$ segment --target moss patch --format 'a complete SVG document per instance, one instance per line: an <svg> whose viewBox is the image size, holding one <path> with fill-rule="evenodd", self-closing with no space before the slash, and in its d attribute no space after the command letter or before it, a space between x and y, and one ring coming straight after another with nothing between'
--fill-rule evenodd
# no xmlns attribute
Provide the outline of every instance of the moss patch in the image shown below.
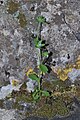
<svg viewBox="0 0 80 120"><path fill-rule="evenodd" d="M56 115L55 109L54 108L52 109L51 105L47 104L44 104L41 108L37 110L35 115L38 116L42 117L51 118Z"/></svg>
<svg viewBox="0 0 80 120"><path fill-rule="evenodd" d="M22 107L19 103L21 102L26 103L32 103L33 101L31 94L27 93L27 91L24 90L20 91L13 91L11 96L10 97L16 100L15 101L13 104L13 109L17 109L18 110L22 109ZM25 87L23 86L22 86L23 88Z"/></svg>
<svg viewBox="0 0 80 120"><path fill-rule="evenodd" d="M79 85L76 89L76 96L80 101L80 87Z"/></svg>
<svg viewBox="0 0 80 120"><path fill-rule="evenodd" d="M3 106L4 103L4 100L0 100L0 108L3 108L4 104Z"/></svg>
<svg viewBox="0 0 80 120"><path fill-rule="evenodd" d="M47 104L46 102L42 102L42 105L40 102L41 106L38 104L36 105L36 109L33 110L32 113L28 113L27 111L26 115L27 117L32 116L36 116L50 119L56 115L65 116L69 114L69 110L68 107L66 107L63 100L61 99L63 98L59 98L55 100L53 99L48 100Z"/></svg>
<svg viewBox="0 0 80 120"><path fill-rule="evenodd" d="M45 89L50 91L54 90L54 85L51 83L53 82L45 81L42 83L42 89Z"/></svg>
<svg viewBox="0 0 80 120"><path fill-rule="evenodd" d="M55 101L53 105L53 109L55 109L56 114L62 116L68 115L69 113L69 109L67 108L62 100L59 99Z"/></svg>
<svg viewBox="0 0 80 120"><path fill-rule="evenodd" d="M21 94L21 95L16 97L16 100L17 102L21 101L28 102L32 102L32 98L31 95L29 95Z"/></svg>
<svg viewBox="0 0 80 120"><path fill-rule="evenodd" d="M67 107L65 107L64 103L60 101L54 101L56 102L52 105L46 104L44 104L40 109L36 110L35 115L36 116L42 117L51 118L55 116L56 115L58 115L63 116L68 115L69 111Z"/></svg>
<svg viewBox="0 0 80 120"><path fill-rule="evenodd" d="M20 26L23 28L26 26L27 22L25 15L23 13L19 13L19 16L18 17Z"/></svg>
<svg viewBox="0 0 80 120"><path fill-rule="evenodd" d="M17 11L18 11L20 5L18 5L20 4L12 0L10 2L9 0L7 7L8 5L8 10L7 10L9 14L13 14Z"/></svg>
<svg viewBox="0 0 80 120"><path fill-rule="evenodd" d="M17 103L21 101L25 102L29 103L27 102L31 103L33 100L31 94L29 94L26 90L23 90L19 91L13 91L11 97L11 98L15 98L15 100Z"/></svg>
<svg viewBox="0 0 80 120"><path fill-rule="evenodd" d="M12 107L14 108L12 109L15 109L20 110L22 108L21 105L18 104L18 102L15 102Z"/></svg>

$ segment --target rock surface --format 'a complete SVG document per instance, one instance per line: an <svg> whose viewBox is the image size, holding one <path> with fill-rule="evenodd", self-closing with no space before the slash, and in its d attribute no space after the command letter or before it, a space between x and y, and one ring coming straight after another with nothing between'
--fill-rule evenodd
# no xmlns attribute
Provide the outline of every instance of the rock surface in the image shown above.
<svg viewBox="0 0 80 120"><path fill-rule="evenodd" d="M22 120L21 116L19 116L17 115L15 110L10 110L0 109L0 120Z"/></svg>
<svg viewBox="0 0 80 120"><path fill-rule="evenodd" d="M23 82L23 81L27 81L27 78L25 78L25 71L28 67L34 69L37 63L37 57L33 42L33 32L36 36L37 30L37 24L35 20L37 15L43 15L46 19L47 23L42 26L42 30L41 34L43 39L46 40L49 45L48 47L47 47L50 52L51 50L53 54L52 57L53 60L56 60L57 64L62 65L62 67L65 63L70 62L75 62L75 57L76 59L79 54L80 56L80 0L14 0L12 0L4 0L0 1L0 88L6 84L6 81L10 83L10 81L9 77L13 77ZM23 118L18 116L18 113L15 112L15 110L8 110L0 109L0 120L22 120ZM65 118L55 118L52 120L80 120L80 112L73 115L72 116ZM43 119L37 118L26 118L28 119L24 119L25 120L43 120ZM14 4L13 5L13 1L16 3ZM16 115L17 113L17 118L15 117ZM13 6L11 9L11 5ZM44 119L45 120L47 120L48 119Z"/></svg>

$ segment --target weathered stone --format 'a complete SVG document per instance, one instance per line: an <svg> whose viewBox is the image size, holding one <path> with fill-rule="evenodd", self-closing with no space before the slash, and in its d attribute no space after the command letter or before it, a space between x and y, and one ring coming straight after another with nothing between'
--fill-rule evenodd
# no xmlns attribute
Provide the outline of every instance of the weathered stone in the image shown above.
<svg viewBox="0 0 80 120"><path fill-rule="evenodd" d="M46 19L46 23L42 24L41 37L49 44L47 48L50 53L51 50L52 54L50 61L51 65L65 67L66 64L71 62L75 64L76 59L80 53L80 5L80 1L78 0L3 0L1 1L0 2L0 88L1 86L0 90L1 92L1 88L5 85L6 87L9 83L9 78L12 76L17 79L21 79L21 82L26 81L28 86L28 89L30 92L33 91L35 86L33 82L27 82L28 77L27 79L25 73L28 68L28 67L34 69L37 65L37 54L35 48L34 50L34 45L33 40L37 33L37 27L36 16L43 15ZM14 117L16 113L14 112L16 111L12 110L8 111L0 109L0 116L1 120L12 120L10 119L17 120L22 120L23 118L18 117L16 118ZM56 80L56 74L55 76L52 70L52 73L48 75L47 73L46 78L46 80L51 81L49 80L54 81L55 78ZM80 77L76 75L78 74L79 75L78 71L72 71L69 75L69 79L77 78L75 76ZM76 116L75 118L74 115L69 118L65 118L65 120L74 119L76 120ZM10 109L9 105L8 108L7 104L10 105L12 103L8 104L7 101L5 102L6 108ZM33 118L26 118L29 119L41 119L39 118L35 118L31 117ZM77 119L80 119L78 116L80 115L76 113L75 117L77 114ZM61 118L55 118L54 120L56 119L61 120ZM35 34L33 37L30 35Z"/></svg>

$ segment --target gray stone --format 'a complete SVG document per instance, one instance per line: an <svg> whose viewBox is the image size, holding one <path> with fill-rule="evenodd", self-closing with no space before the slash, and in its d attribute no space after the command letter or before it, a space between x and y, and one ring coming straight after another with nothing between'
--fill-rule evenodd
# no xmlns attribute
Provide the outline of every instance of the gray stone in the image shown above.
<svg viewBox="0 0 80 120"><path fill-rule="evenodd" d="M78 40L79 42L80 40L80 32L78 32L77 34L76 32L76 36Z"/></svg>
<svg viewBox="0 0 80 120"><path fill-rule="evenodd" d="M21 80L22 81L26 80L27 81L27 76L25 79L25 74L24 69L32 68L34 69L37 64L37 56L36 51L34 48L33 41L33 37L32 39L31 34L35 33L36 36L37 31L37 27L36 16L42 15L46 18L46 22L42 27L41 35L42 39L46 40L46 42L50 45L46 48L53 53L52 58L52 60L56 60L57 62L57 66L59 65L63 66L68 62L75 62L75 60L80 53L80 4L80 0L15 0L19 2L20 6L20 7L16 13L12 15L7 12L7 0L2 0L4 4L0 4L0 87L4 86L6 80L9 81L9 77L11 77L5 74L5 70L10 73L10 75L17 79L17 78ZM14 117L15 111L13 110L8 110L10 111L0 109L0 120L22 120L22 118L16 118ZM25 14L27 20L27 24L23 29L19 24L19 20L17 19L19 12ZM79 113L66 118L56 118L53 120L80 120L80 113ZM35 84L34 86L32 82L30 84L26 83L28 84L28 90L33 91ZM27 120L42 120L42 118L35 118L33 117L31 118L27 118ZM70 74L70 79L72 76L72 78L76 76L72 75L75 73L71 73L73 74ZM46 78L50 80L50 75ZM32 9L33 7L34 5L34 10ZM71 57L68 59L69 55ZM44 120L48 120L44 118L43 118ZM65 51L64 53L61 51Z"/></svg>

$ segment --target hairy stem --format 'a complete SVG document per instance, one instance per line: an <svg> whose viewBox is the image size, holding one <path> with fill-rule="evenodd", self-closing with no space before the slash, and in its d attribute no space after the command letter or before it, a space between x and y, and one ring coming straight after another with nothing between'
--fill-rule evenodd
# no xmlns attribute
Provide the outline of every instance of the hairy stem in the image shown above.
<svg viewBox="0 0 80 120"><path fill-rule="evenodd" d="M37 61L37 65L38 67L41 63L41 49L40 48L36 48L37 52L38 59ZM37 35L37 39L39 39L40 38L41 40L41 23L39 23L38 26L37 33L38 31ZM39 69L39 76L40 80L39 80L38 85L39 91L41 88L41 75L42 77L41 72Z"/></svg>

